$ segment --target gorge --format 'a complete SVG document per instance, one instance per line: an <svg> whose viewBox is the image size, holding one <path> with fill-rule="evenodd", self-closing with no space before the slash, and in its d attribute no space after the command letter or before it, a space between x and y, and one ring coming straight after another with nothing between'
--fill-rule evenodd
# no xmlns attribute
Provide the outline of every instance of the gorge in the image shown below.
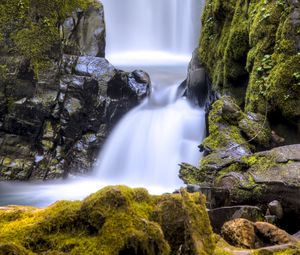
<svg viewBox="0 0 300 255"><path fill-rule="evenodd" d="M0 255L95 255L300 255L300 107L300 0L294 0L90 0L1 0L0 5Z"/></svg>

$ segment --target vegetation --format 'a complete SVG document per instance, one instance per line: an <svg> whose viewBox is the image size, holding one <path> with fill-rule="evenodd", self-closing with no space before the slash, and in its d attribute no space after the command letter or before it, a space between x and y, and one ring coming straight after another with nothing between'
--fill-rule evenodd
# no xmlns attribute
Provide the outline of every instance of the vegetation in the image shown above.
<svg viewBox="0 0 300 255"><path fill-rule="evenodd" d="M49 64L50 60L57 60L60 53L61 40L59 27L63 22L65 18L75 10L80 9L85 10L90 4L96 4L96 1L92 0L55 0L51 1L45 0L2 0L0 6L0 54L21 54L31 61L31 66L37 74L39 71Z"/></svg>
<svg viewBox="0 0 300 255"><path fill-rule="evenodd" d="M207 69L212 80L214 90L224 93L229 93L235 97L240 105L245 105L245 110L264 114L267 106L267 111L279 111L281 115L296 125L299 121L300 114L299 105L300 92L299 85L300 62L299 47L299 22L294 22L292 14L296 8L291 2L278 0L258 0L254 1L238 0L225 1L217 0L209 0L206 5L202 21L203 27L199 52L200 59Z"/></svg>
<svg viewBox="0 0 300 255"><path fill-rule="evenodd" d="M205 206L205 197L200 194L189 194L182 189L181 194L159 196L161 197L150 196L145 189L131 189L124 186L116 186L105 188L89 196L83 201L60 201L44 209L40 209L29 207L16 207L0 208L0 254L92 254L114 255L124 254L157 255L177 254L178 248L187 249L196 255L208 255L212 254L215 246L207 212ZM182 232L178 233L179 228Z"/></svg>

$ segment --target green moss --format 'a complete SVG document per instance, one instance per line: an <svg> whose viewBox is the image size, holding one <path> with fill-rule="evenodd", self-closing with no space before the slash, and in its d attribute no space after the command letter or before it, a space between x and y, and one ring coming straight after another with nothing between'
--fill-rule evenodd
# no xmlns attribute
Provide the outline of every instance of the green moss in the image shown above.
<svg viewBox="0 0 300 255"><path fill-rule="evenodd" d="M31 61L31 66L37 75L39 70L43 69L49 65L50 61L57 61L59 56L61 44L60 37L59 26L70 13L79 8L84 10L90 5L100 6L98 2L91 0L87 1L79 0L72 0L62 1L58 0L52 1L43 0L39 1L21 0L16 1L6 0L2 0L0 6L0 45L1 51L11 54L21 54Z"/></svg>
<svg viewBox="0 0 300 255"><path fill-rule="evenodd" d="M204 182L206 177L205 178L205 173L198 168L188 164L184 163L183 162L180 166L179 177L183 180L185 184L196 184L200 182Z"/></svg>
<svg viewBox="0 0 300 255"><path fill-rule="evenodd" d="M209 115L209 135L203 142L203 146L213 151L226 148L228 149L238 144L245 144L247 147L247 143L245 139L242 135L238 127L231 123L238 122L233 120L231 121L228 119L232 118L231 113L227 113L224 110L224 106L225 102L229 102L233 106L235 105L234 101L227 97L217 101L212 105L212 109Z"/></svg>
<svg viewBox="0 0 300 255"><path fill-rule="evenodd" d="M267 1L263 0L249 1L237 0L233 1L209 0L206 4L202 21L203 26L200 43L199 52L200 59L206 68L212 81L214 90L235 96L239 104L245 103L246 111L265 113L266 111L278 111L291 122L298 124L299 120L299 100L299 75L299 57L297 47L297 38L300 25L292 20L292 13L295 7L291 2L275 0ZM243 89L242 83L247 80L249 76L249 81L246 91L246 96L241 93Z"/></svg>

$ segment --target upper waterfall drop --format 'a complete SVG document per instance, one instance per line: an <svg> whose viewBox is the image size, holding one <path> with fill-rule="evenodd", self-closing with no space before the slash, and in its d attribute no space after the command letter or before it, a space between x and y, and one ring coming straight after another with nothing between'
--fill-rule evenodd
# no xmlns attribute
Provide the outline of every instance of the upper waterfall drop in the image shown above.
<svg viewBox="0 0 300 255"><path fill-rule="evenodd" d="M129 61L136 65L146 65L158 63L168 65L172 64L171 61L175 64L189 61L192 52L197 45L198 41L201 23L200 18L205 1L197 0L102 0L104 6L106 23L106 38L107 40L106 53L107 58L115 65L128 65Z"/></svg>

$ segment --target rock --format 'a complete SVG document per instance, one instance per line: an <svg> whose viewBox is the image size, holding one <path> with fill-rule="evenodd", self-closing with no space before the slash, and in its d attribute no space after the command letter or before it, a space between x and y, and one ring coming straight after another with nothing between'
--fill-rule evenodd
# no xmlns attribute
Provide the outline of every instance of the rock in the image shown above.
<svg viewBox="0 0 300 255"><path fill-rule="evenodd" d="M241 120L239 121L238 125L242 132L244 132L248 139L250 139L261 146L267 149L270 145L271 137L271 130L269 126L266 118L260 114L257 114L248 112L246 116Z"/></svg>
<svg viewBox="0 0 300 255"><path fill-rule="evenodd" d="M84 12L80 11L74 12L72 16L67 18L61 28L63 33L64 43L64 52L68 54L75 55L101 57L105 57L105 31L104 14L103 7L101 4L98 6L91 6Z"/></svg>
<svg viewBox="0 0 300 255"><path fill-rule="evenodd" d="M194 104L198 105L203 106L207 98L208 94L208 85L206 73L205 69L200 63L198 58L197 49L193 52L193 55L188 68L188 74L185 86L187 87L187 91L186 94L187 96Z"/></svg>
<svg viewBox="0 0 300 255"><path fill-rule="evenodd" d="M0 232L0 250L8 243L15 243L19 245L11 248L25 252L24 254L38 253L56 254L60 252L74 254L96 254L100 253L104 255L119 254L142 255L162 255L179 254L208 255L213 254L215 243L205 207L205 197L200 194L189 194L182 189L179 194L171 195L151 196L144 188L133 189L123 186L109 186L89 196L82 201L59 201L46 208L40 209L29 207L8 206L0 208L1 225ZM13 223L14 229L10 227Z"/></svg>
<svg viewBox="0 0 300 255"><path fill-rule="evenodd" d="M187 191L190 193L201 192L201 187L197 185L194 185L191 184L187 185Z"/></svg>
<svg viewBox="0 0 300 255"><path fill-rule="evenodd" d="M222 228L222 235L226 241L235 246L245 248L259 248L272 245L293 244L297 243L296 239L284 231L273 225L269 223L263 222L259 222L253 223L250 221L243 219L236 219L225 223Z"/></svg>
<svg viewBox="0 0 300 255"><path fill-rule="evenodd" d="M81 75L84 76L91 76L96 78L97 79L101 78L107 80L105 81L109 81L115 74L115 68L104 58L95 57L89 56L82 56L78 58L77 63L75 67L75 74Z"/></svg>
<svg viewBox="0 0 300 255"><path fill-rule="evenodd" d="M286 244L292 242L296 242L296 239L295 239L290 235L288 233L269 223L263 222L257 222L254 224L257 236L262 239L265 243L274 245L277 244Z"/></svg>
<svg viewBox="0 0 300 255"><path fill-rule="evenodd" d="M299 231L293 235L293 237L300 241L300 231Z"/></svg>
<svg viewBox="0 0 300 255"><path fill-rule="evenodd" d="M268 204L268 208L271 215L275 215L279 220L282 219L283 215L283 209L279 201L275 200L273 201Z"/></svg>
<svg viewBox="0 0 300 255"><path fill-rule="evenodd" d="M239 218L246 219L253 222L263 219L263 215L261 210L259 207L251 206L226 206L228 207L223 207L219 208L211 209L208 211L211 223L212 226L215 233L220 233L221 229L225 222Z"/></svg>
<svg viewBox="0 0 300 255"><path fill-rule="evenodd" d="M257 242L255 234L255 229L253 223L245 219L236 219L225 223L222 228L221 232L223 237L227 241L231 244L238 247L251 249L256 248L257 248L256 242Z"/></svg>

